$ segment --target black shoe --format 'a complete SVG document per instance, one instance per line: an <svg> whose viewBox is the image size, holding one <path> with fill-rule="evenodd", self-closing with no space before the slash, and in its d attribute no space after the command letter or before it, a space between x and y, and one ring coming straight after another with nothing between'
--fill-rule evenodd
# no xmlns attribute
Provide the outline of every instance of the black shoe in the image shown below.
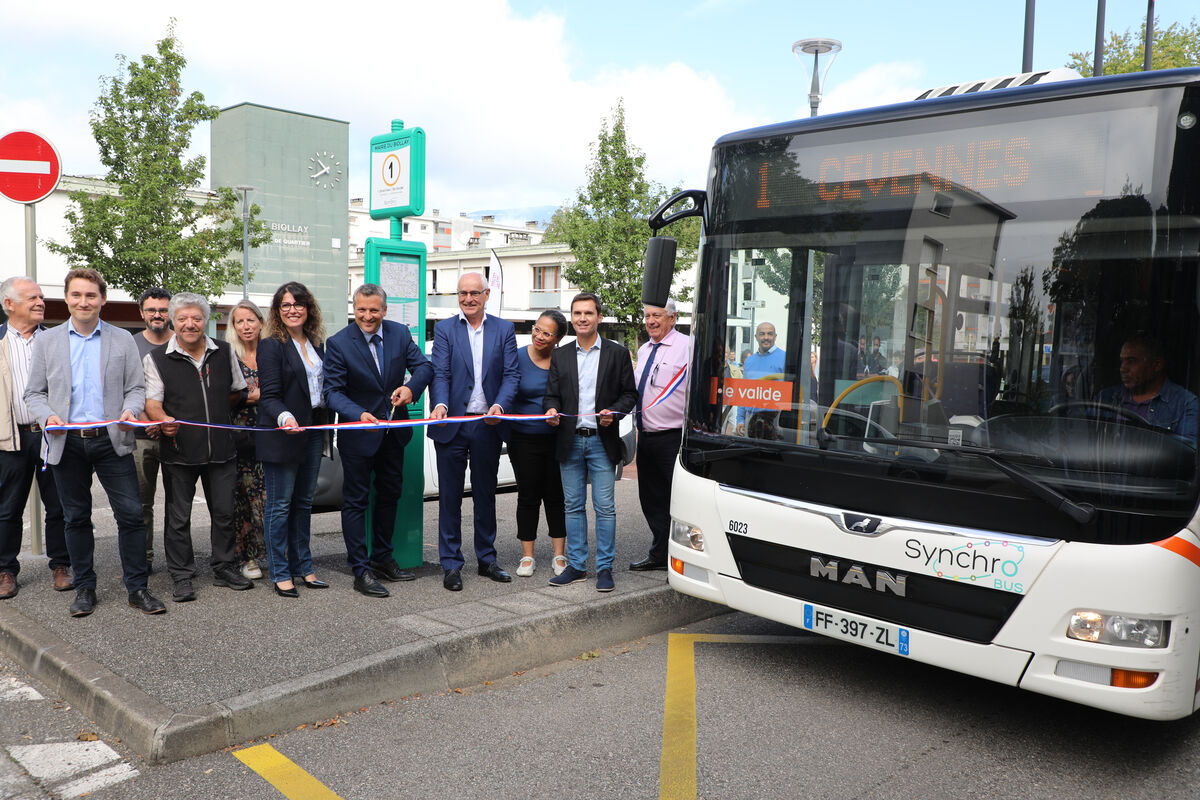
<svg viewBox="0 0 1200 800"><path fill-rule="evenodd" d="M243 576L238 568L230 565L221 565L214 569L213 585L217 586L224 587L239 591L252 589L254 585L253 581Z"/></svg>
<svg viewBox="0 0 1200 800"><path fill-rule="evenodd" d="M446 589L452 591L461 591L463 587L460 569L446 570L444 574L443 584Z"/></svg>
<svg viewBox="0 0 1200 800"><path fill-rule="evenodd" d="M165 605L146 590L142 589L129 594L128 599L129 605L149 615L165 613L166 609Z"/></svg>
<svg viewBox="0 0 1200 800"><path fill-rule="evenodd" d="M479 575L487 577L496 582L508 583L513 581L512 576L502 569L497 562L491 562L486 564L480 564L478 570Z"/></svg>
<svg viewBox="0 0 1200 800"><path fill-rule="evenodd" d="M91 614L97 601L95 590L89 587L82 587L77 590L76 597L70 607L69 612L72 617L83 617Z"/></svg>
<svg viewBox="0 0 1200 800"><path fill-rule="evenodd" d="M376 579L370 571L367 571L355 578L353 586L356 591L367 596L372 597L382 598L390 596L390 592Z"/></svg>
<svg viewBox="0 0 1200 800"><path fill-rule="evenodd" d="M294 576L292 579L294 584L299 584L303 585L307 588L314 589L325 589L331 585L318 579L309 580L302 577L298 578Z"/></svg>
<svg viewBox="0 0 1200 800"><path fill-rule="evenodd" d="M272 585L276 594L281 597L294 598L299 598L299 593L295 586L288 588L283 588L277 583L272 582Z"/></svg>
<svg viewBox="0 0 1200 800"><path fill-rule="evenodd" d="M393 582L408 581L415 580L417 576L413 572L400 569L394 558L384 562L380 562L374 561L370 562L370 569L377 578Z"/></svg>
<svg viewBox="0 0 1200 800"><path fill-rule="evenodd" d="M172 597L173 601L179 603L195 601L197 597L191 580L181 580L174 583Z"/></svg>
<svg viewBox="0 0 1200 800"><path fill-rule="evenodd" d="M632 571L644 571L667 570L667 563L664 561L659 561L647 556L647 558L631 563L629 569Z"/></svg>

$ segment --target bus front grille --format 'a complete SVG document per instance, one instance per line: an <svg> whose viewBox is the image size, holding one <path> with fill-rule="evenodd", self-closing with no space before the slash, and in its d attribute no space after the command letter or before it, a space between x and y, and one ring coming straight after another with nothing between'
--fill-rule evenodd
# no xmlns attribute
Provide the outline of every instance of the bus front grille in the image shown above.
<svg viewBox="0 0 1200 800"><path fill-rule="evenodd" d="M735 534L727 534L742 580L749 586L893 623L979 643L989 643L1021 601L1021 595L983 586L976 582L958 582L925 575L908 573L893 568L763 541Z"/></svg>

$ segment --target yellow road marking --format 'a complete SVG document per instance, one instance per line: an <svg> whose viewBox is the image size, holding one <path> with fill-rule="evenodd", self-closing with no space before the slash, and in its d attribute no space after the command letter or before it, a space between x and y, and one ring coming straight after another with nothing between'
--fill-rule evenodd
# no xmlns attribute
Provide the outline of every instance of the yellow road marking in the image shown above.
<svg viewBox="0 0 1200 800"><path fill-rule="evenodd" d="M304 770L267 743L233 752L235 756L272 785L289 800L343 800L338 796Z"/></svg>
<svg viewBox="0 0 1200 800"><path fill-rule="evenodd" d="M694 656L696 643L768 644L782 644L802 641L803 637L791 636L705 634L684 634L670 633L668 641L667 671L663 721L663 741L660 765L660 800L694 800L697 796L696 761L696 686Z"/></svg>

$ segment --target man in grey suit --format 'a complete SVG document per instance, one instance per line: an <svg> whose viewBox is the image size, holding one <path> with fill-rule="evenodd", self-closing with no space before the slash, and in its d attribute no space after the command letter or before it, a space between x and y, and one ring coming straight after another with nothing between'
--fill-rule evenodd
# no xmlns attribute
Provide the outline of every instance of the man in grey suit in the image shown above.
<svg viewBox="0 0 1200 800"><path fill-rule="evenodd" d="M65 279L65 298L70 316L67 322L40 335L35 343L24 402L43 428L71 423L95 423L113 420L135 421L143 410L145 399L143 368L136 344L128 332L100 321L100 311L106 300L106 284L98 271L89 268L71 269ZM67 546L75 576L76 597L70 608L71 616L87 616L95 609L97 580L93 565L94 540L91 519L91 488L93 473L100 479L118 526L118 544L129 605L147 614L165 613L165 606L147 591L146 529L142 517L138 481L132 455L135 446L132 429L118 424L48 432L45 461L49 464L63 506Z"/></svg>

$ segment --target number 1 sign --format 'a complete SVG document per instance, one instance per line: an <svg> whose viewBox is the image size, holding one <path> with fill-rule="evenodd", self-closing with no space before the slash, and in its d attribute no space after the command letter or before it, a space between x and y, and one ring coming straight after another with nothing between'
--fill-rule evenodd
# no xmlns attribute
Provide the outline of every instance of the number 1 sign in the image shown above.
<svg viewBox="0 0 1200 800"><path fill-rule="evenodd" d="M371 142L370 216L374 219L419 215L424 212L425 135L422 128L399 129L391 133L372 137ZM403 125L398 122L393 125Z"/></svg>

